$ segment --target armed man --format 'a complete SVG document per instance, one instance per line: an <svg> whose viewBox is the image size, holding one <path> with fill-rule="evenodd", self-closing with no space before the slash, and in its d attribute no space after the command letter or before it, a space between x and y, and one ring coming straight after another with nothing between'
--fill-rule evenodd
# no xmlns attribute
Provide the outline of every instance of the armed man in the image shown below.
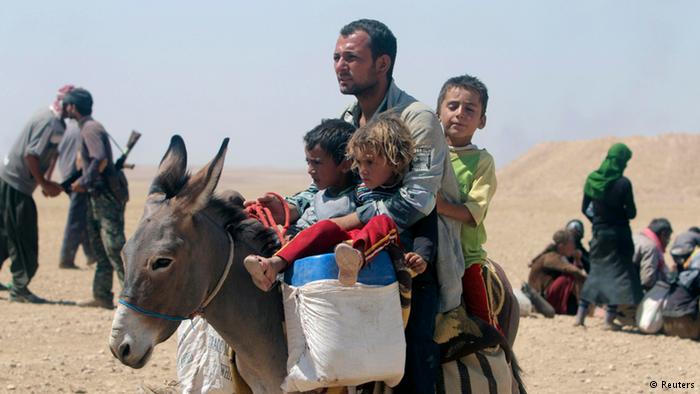
<svg viewBox="0 0 700 394"><path fill-rule="evenodd" d="M68 117L76 120L80 127L82 144L79 151L79 160L82 164L82 175L70 185L73 192L89 194L88 221L88 234L97 260L93 286L93 298L78 303L79 306L90 307L114 308L112 291L113 271L116 271L119 282L123 286L124 268L120 253L125 242L124 227L124 215L125 205L128 199L128 188L124 176L115 166L108 134L102 125L91 117L93 101L91 94L86 89L76 88L63 98L64 110Z"/></svg>

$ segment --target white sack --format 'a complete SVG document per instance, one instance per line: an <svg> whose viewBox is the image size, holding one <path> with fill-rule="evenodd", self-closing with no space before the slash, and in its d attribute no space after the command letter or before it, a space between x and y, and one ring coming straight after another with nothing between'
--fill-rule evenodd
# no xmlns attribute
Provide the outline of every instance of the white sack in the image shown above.
<svg viewBox="0 0 700 394"><path fill-rule="evenodd" d="M662 307L669 290L669 285L660 281L647 292L637 308L636 315L636 323L641 332L648 334L654 334L659 332L663 326Z"/></svg>
<svg viewBox="0 0 700 394"><path fill-rule="evenodd" d="M189 321L185 321L180 324L177 334L178 339L177 356L177 375L183 394L195 393L226 394L234 393L231 368L229 360L229 347L214 329L202 317L196 317Z"/></svg>
<svg viewBox="0 0 700 394"><path fill-rule="evenodd" d="M513 288L513 292L518 302L519 306L519 316L524 317L529 316L532 312L533 309L531 300L527 296L521 289L517 288Z"/></svg>
<svg viewBox="0 0 700 394"><path fill-rule="evenodd" d="M307 391L322 387L339 386L353 386L372 381L382 381L391 386L397 385L403 375L405 360L405 342L398 287L396 282L386 286L369 286L358 283L350 287L340 286L337 280L318 280L296 288L283 283L283 294L289 354L287 365L288 375L282 385L283 391Z"/></svg>

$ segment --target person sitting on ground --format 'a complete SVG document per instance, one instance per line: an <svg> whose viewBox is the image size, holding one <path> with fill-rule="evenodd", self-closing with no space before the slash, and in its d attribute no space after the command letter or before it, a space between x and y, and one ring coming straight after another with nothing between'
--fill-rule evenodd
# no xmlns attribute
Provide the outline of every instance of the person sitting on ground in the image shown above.
<svg viewBox="0 0 700 394"><path fill-rule="evenodd" d="M700 248L700 227L692 226L687 231L678 235L674 241L670 249L670 253L676 264L677 271L679 272L687 268L686 263L689 263L689 259L692 253L698 248Z"/></svg>
<svg viewBox="0 0 700 394"><path fill-rule="evenodd" d="M652 220L648 226L641 232L633 236L634 248L633 263L640 269L640 278L642 286L646 291L650 290L659 280L667 283L668 277L669 269L665 263L664 254L673 230L669 221L664 218L657 218Z"/></svg>
<svg viewBox="0 0 700 394"><path fill-rule="evenodd" d="M700 339L700 311L699 307L700 297L700 254L696 254L693 258L688 260L688 266L679 273L678 277L672 285L662 307L662 313L664 324L664 330L668 335L682 337L680 338Z"/></svg>
<svg viewBox="0 0 700 394"><path fill-rule="evenodd" d="M580 262L583 269L588 273L590 269L590 265L589 254L588 250L583 246L582 241L584 234L584 228L583 224L580 220L576 219L572 219L566 224L565 228L573 233L576 250L580 252ZM569 259L570 263L575 263L574 259Z"/></svg>
<svg viewBox="0 0 700 394"><path fill-rule="evenodd" d="M462 282L463 301L467 311L499 329L498 321L491 306L485 284L483 272L487 255L483 247L486 240L486 230L483 222L486 216L490 202L496 191L495 163L492 156L485 149L481 149L471 142L477 129L483 129L486 124L486 112L488 101L488 89L478 78L468 75L451 78L445 82L440 92L437 105L438 116L442 124L450 151L451 162L459 185L461 199L460 203L449 203L439 192L437 200L438 213L461 222L461 241L465 267Z"/></svg>
<svg viewBox="0 0 700 394"><path fill-rule="evenodd" d="M400 245L399 230L393 220L386 215L375 216L361 228L345 229L335 223L334 218L354 211L357 206L392 196L397 188L401 186L401 181L413 157L414 148L410 133L399 119L389 116L379 116L357 130L350 139L346 150L353 158L353 167L358 169L362 183L355 188L353 195L354 200L342 205L331 217L317 222L304 229L270 258L254 255L245 257L244 264L256 285L267 292L276 280L276 276L300 258L329 252L335 248L335 255L339 270L338 279L342 285L349 286L355 284L360 268L391 243ZM424 219L405 232L410 237L402 237L401 241L411 242L410 235L415 236L412 252L405 254L406 265L417 273L425 271L428 261L434 261L436 229L431 233ZM325 198L327 191L322 189L313 200L311 209L317 214L325 210L339 207L329 207ZM314 181L319 188L324 188L318 177ZM436 214L426 217L431 218L436 228ZM307 158L310 149L307 138ZM307 220L312 216L305 213ZM322 150L322 144L316 144Z"/></svg>
<svg viewBox="0 0 700 394"><path fill-rule="evenodd" d="M580 255L575 247L575 236L569 230L557 230L553 236L553 242L549 245L536 257L529 263L530 271L528 282L530 288L543 296L554 308L557 314L575 315L580 295L580 291L587 275L580 262ZM568 259L574 259L577 263L571 264Z"/></svg>

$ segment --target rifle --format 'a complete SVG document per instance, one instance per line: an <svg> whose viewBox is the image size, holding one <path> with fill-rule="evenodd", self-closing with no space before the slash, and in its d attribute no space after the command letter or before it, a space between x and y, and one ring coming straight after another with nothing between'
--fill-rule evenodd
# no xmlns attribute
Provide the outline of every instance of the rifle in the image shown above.
<svg viewBox="0 0 700 394"><path fill-rule="evenodd" d="M113 138L109 136L122 153L120 157L115 161L114 166L117 171L119 171L125 168L129 169L133 169L134 165L125 163L128 156L131 150L141 137L141 133L137 132L136 130L132 130L126 145L126 149L122 150L121 148ZM82 169L79 169L60 184L66 193L70 194L72 190L71 187L72 183L79 179L82 175ZM104 171L104 166L100 165L100 172Z"/></svg>

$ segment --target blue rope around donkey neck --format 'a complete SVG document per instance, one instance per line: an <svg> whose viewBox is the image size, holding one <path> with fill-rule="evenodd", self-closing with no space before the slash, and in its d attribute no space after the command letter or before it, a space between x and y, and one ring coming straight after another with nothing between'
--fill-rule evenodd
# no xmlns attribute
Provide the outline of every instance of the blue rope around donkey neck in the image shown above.
<svg viewBox="0 0 700 394"><path fill-rule="evenodd" d="M119 299L118 302L128 308L147 316L152 317L159 318L171 321L180 321L189 320L191 317L184 317L168 315L163 314L146 310L135 305L129 303L122 299Z"/></svg>

